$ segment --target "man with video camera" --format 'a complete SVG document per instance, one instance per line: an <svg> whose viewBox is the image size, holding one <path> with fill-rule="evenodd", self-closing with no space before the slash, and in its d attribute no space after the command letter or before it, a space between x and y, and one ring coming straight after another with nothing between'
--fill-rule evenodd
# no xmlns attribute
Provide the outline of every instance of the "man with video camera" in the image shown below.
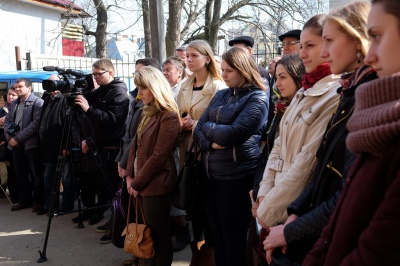
<svg viewBox="0 0 400 266"><path fill-rule="evenodd" d="M93 77L100 87L84 95L78 95L75 99L75 104L80 106L90 122L92 136L82 141L82 153L88 153L93 152L91 149L95 143L104 168L110 182L108 182L100 175L96 176L98 188L98 199L97 206L107 205L112 199L120 181L117 165L115 159L118 154L120 145L120 140L125 131L125 122L128 112L129 99L127 93L127 88L126 84L118 79L114 78L115 72L114 66L110 60L104 58L96 61L92 66ZM86 176L81 179L82 188L82 193L89 193L94 195L96 191L95 185L86 182L92 179ZM90 224L95 224L103 218L104 208L102 208L92 214L90 220ZM100 241L100 243L109 243L111 239L110 235L105 234ZM105 185L110 184L111 188ZM86 180L85 184L83 179Z"/></svg>
<svg viewBox="0 0 400 266"><path fill-rule="evenodd" d="M18 98L10 104L9 112L6 117L4 126L6 139L8 140L8 146L12 153L16 173L19 192L19 203L12 206L11 211L15 211L34 206L32 212L42 211L44 200L44 180L42 170L39 163L37 153L37 137L43 100L35 96L32 90L32 84L30 80L25 78L20 78L16 80L14 85Z"/></svg>

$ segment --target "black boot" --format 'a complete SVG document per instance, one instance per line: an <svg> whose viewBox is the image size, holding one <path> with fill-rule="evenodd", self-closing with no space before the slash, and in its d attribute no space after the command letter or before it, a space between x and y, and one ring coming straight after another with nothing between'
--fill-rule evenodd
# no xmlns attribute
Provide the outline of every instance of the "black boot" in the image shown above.
<svg viewBox="0 0 400 266"><path fill-rule="evenodd" d="M190 242L191 237L190 234L188 227L188 225L185 226L177 224L177 228L176 239L173 245L173 251L176 252L183 250Z"/></svg>

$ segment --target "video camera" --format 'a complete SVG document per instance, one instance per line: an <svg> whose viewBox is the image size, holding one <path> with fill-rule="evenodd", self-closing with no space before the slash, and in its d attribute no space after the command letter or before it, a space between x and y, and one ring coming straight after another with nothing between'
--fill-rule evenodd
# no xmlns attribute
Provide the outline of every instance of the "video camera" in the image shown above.
<svg viewBox="0 0 400 266"><path fill-rule="evenodd" d="M80 70L67 69L63 69L58 67L51 66L47 66L43 67L43 71L57 71L59 75L61 75L65 80L42 80L42 86L45 91L50 93L58 90L65 95L74 97L75 96L90 91L94 88L93 77L92 79L92 74L84 74L84 72Z"/></svg>

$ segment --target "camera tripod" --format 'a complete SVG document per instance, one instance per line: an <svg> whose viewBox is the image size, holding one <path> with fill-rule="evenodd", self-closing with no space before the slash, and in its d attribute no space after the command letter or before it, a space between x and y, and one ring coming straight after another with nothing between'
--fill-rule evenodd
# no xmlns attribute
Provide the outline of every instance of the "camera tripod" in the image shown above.
<svg viewBox="0 0 400 266"><path fill-rule="evenodd" d="M79 216L77 228L84 228L81 217L82 213L81 194L78 188L78 210L63 212L57 212L55 213L59 195L60 183L61 178L64 171L68 153L66 151L68 147L72 147L72 135L73 127L77 126L81 128L84 136L86 137L86 142L92 152L97 167L103 179L104 186L108 192L112 192L112 185L107 172L104 168L95 142L91 139L90 134L89 126L84 118L85 114L79 107L74 105L74 101L75 97L71 96L63 96L67 98L67 111L64 120L61 140L56 168L55 179L53 184L51 201L45 238L43 249L39 251L40 258L36 262L41 263L47 261L46 252L50 230L53 217L71 213L79 212ZM81 148L73 148L68 150L71 157L72 168L77 161L73 159L77 152L81 152ZM101 206L97 206L83 209L86 211L106 208L110 206L109 204Z"/></svg>

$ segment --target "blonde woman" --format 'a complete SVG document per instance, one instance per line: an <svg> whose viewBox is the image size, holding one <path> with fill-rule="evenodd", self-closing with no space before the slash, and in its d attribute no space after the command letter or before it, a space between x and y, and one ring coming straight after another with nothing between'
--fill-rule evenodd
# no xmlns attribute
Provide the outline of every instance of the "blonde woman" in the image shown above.
<svg viewBox="0 0 400 266"><path fill-rule="evenodd" d="M187 67L193 73L182 85L177 101L182 119L183 138L180 147L180 158L182 167L186 154L192 143L192 134L197 124L216 92L226 87L220 74L220 71L216 62L211 48L207 42L203 40L196 40L189 43L187 47ZM201 265L213 265L212 237L210 234L209 226L206 220L200 196L197 188L195 197L196 197L194 206L192 210L192 221L194 241L191 243L192 253L192 264L197 265L201 260Z"/></svg>
<svg viewBox="0 0 400 266"><path fill-rule="evenodd" d="M181 124L178 107L175 101L169 84L161 72L153 67L145 66L136 73L134 81L139 90L139 94L144 105L141 119L139 123L136 135L130 150L128 162L125 174L128 192L132 195L141 198L143 205L144 214L147 224L152 228L152 236L154 243L155 257L146 261L147 265L171 265L173 256L172 245L169 228L169 221L171 204L170 199L176 179L177 175L173 154L178 136L181 129Z"/></svg>

